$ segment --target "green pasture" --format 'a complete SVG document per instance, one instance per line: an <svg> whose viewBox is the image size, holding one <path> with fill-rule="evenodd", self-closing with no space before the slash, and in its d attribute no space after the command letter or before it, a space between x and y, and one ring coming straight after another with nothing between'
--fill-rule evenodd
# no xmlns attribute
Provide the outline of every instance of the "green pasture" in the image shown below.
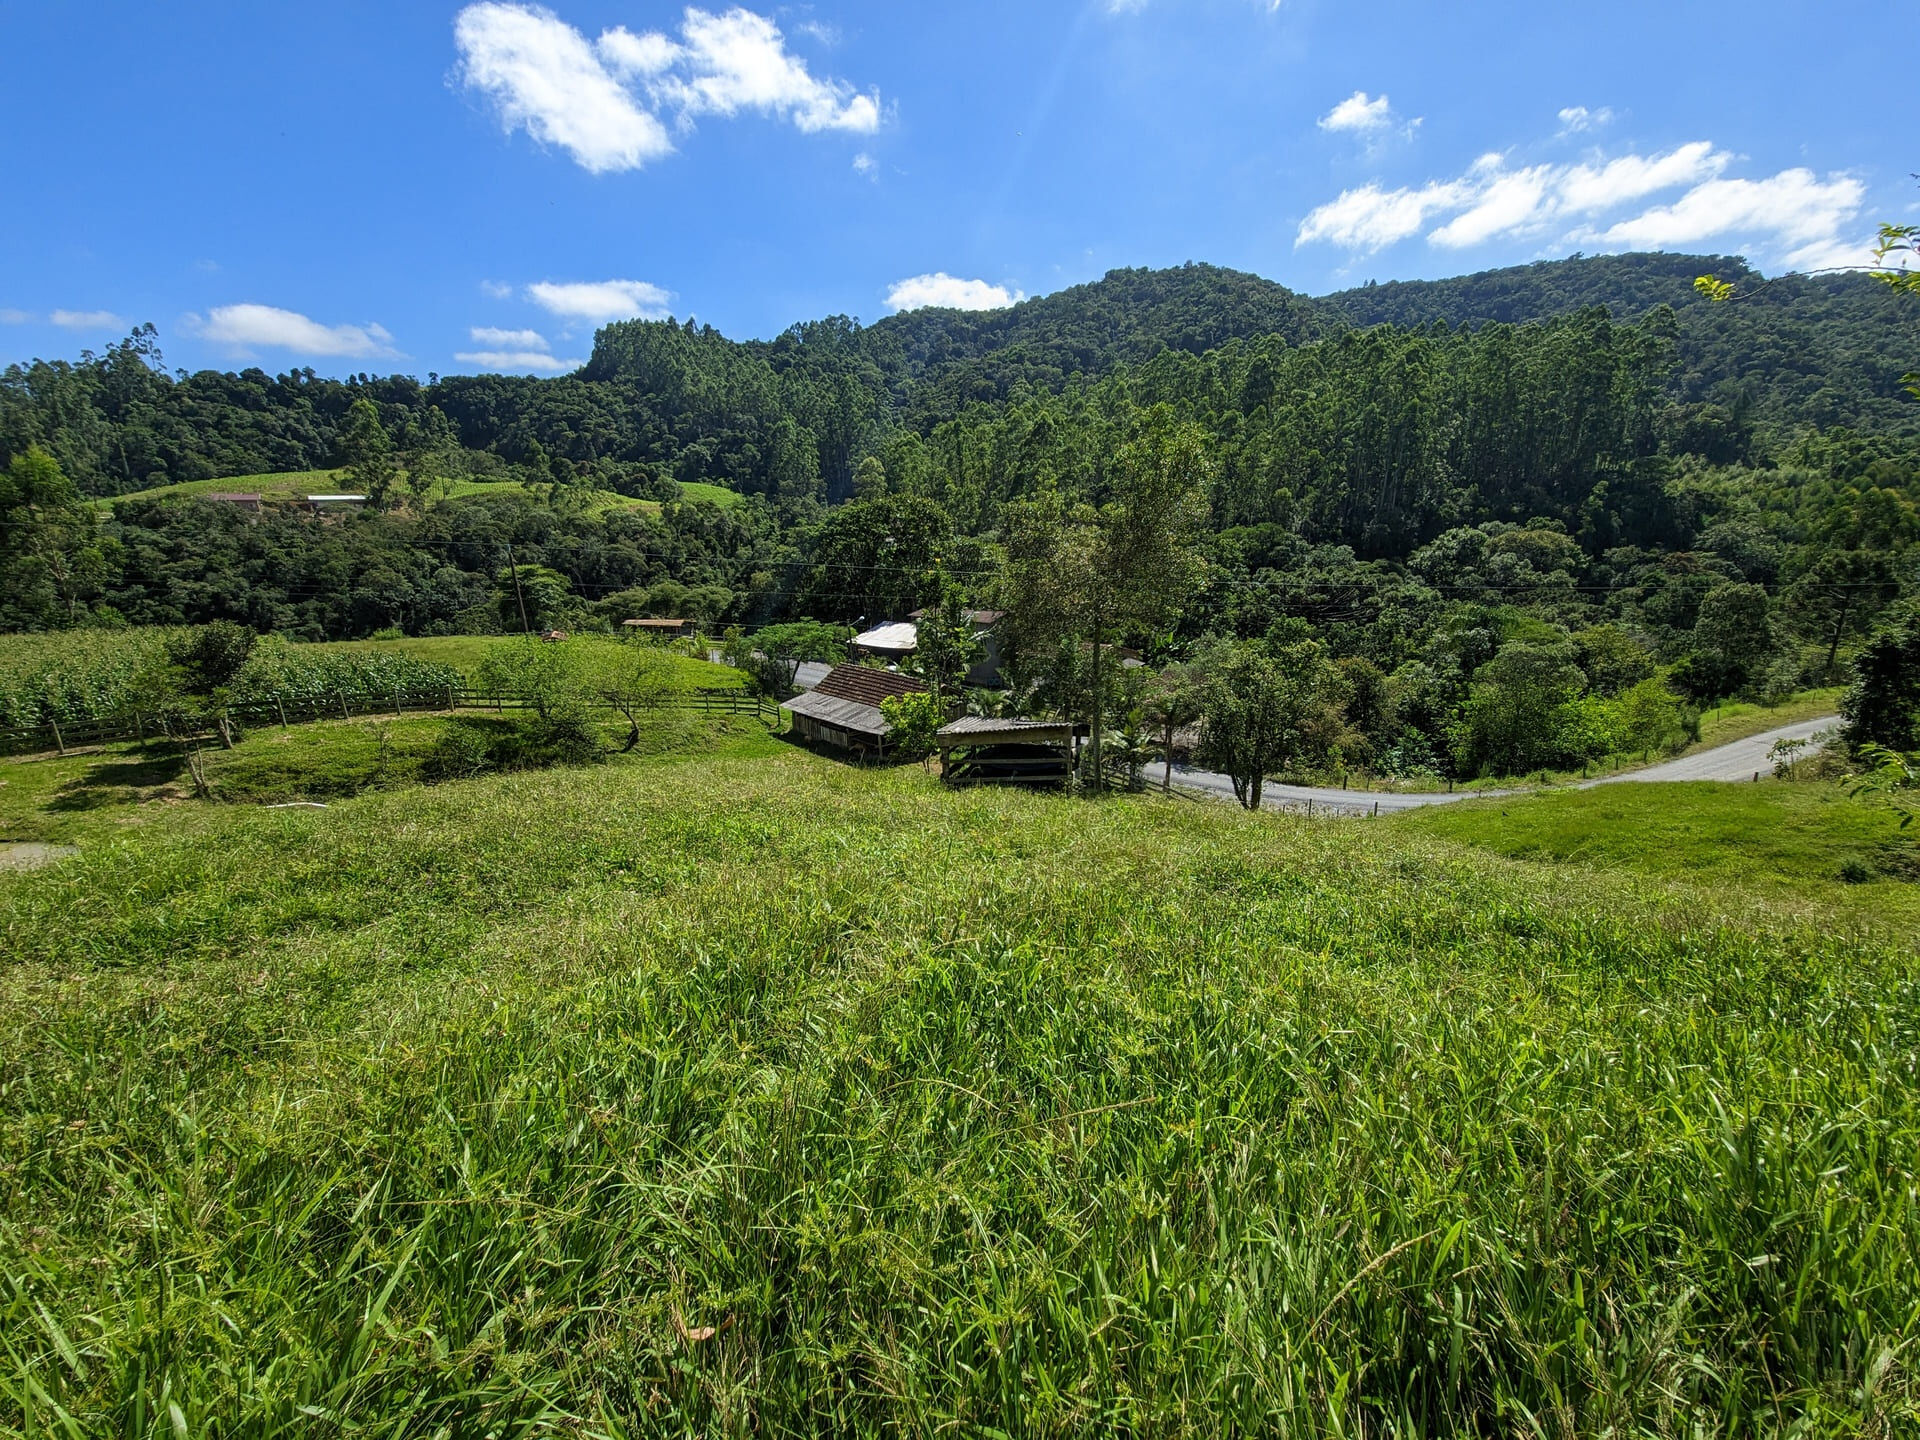
<svg viewBox="0 0 1920 1440"><path fill-rule="evenodd" d="M215 493L259 493L266 503L296 503L313 493L340 493L343 473L334 469L305 472L283 472L183 482L100 499L94 503L107 509L120 502L195 497Z"/></svg>
<svg viewBox="0 0 1920 1440"><path fill-rule="evenodd" d="M921 770L859 771L743 730L597 766L368 789L302 810L131 795L65 814L78 856L0 884L0 1424L27 1435L1102 1434L1899 1435L1920 1422L1912 1371L1920 1245L1920 981L1910 935L1728 875L1514 860L1425 830L1473 811L1389 824L1243 815L1228 805L947 792ZM2 764L9 826L60 786L14 783L103 760ZM260 732L217 764L259 783L299 741ZM335 770L367 763L365 722L328 728Z"/></svg>
<svg viewBox="0 0 1920 1440"><path fill-rule="evenodd" d="M1920 831L1902 828L1893 809L1854 801L1836 784L1761 782L1627 783L1498 799L1478 799L1404 812L1386 823L1408 832L1456 841L1529 863L1577 866L1767 896L1775 905L1814 913L1835 910L1891 925L1920 923Z"/></svg>
<svg viewBox="0 0 1920 1440"><path fill-rule="evenodd" d="M97 500L95 504L105 510L120 502L196 497L216 493L258 493L267 504L295 504L314 493L338 493L346 484L342 470L262 474L176 483ZM507 492L532 493L520 479L485 480L461 479L447 482L435 491L438 500L457 500ZM727 508L743 503L743 495L725 486L702 482L686 482L680 487L685 502L703 501ZM591 492L589 513L628 508L658 514L660 502L626 497L610 490Z"/></svg>

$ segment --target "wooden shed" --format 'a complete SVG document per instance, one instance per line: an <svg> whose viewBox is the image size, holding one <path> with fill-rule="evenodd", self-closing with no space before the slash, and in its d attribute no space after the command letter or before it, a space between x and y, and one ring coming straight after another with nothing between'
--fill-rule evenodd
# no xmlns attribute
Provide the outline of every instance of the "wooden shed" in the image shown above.
<svg viewBox="0 0 1920 1440"><path fill-rule="evenodd" d="M891 729L880 707L884 699L928 692L928 685L915 677L853 664L836 665L814 688L782 703L781 708L792 716L794 733L811 743L822 743L854 753L884 755L886 738Z"/></svg>
<svg viewBox="0 0 1920 1440"><path fill-rule="evenodd" d="M1065 785L1072 777L1079 726L1069 722L968 716L953 722L937 732L944 781L954 785L988 784Z"/></svg>

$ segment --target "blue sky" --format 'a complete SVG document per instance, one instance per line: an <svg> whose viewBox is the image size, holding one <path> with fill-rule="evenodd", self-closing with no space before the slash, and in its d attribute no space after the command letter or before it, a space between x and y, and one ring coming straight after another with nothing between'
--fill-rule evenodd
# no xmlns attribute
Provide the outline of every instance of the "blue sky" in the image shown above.
<svg viewBox="0 0 1920 1440"><path fill-rule="evenodd" d="M853 0L696 8L629 0L245 4L38 3L0 7L0 52L11 59L0 136L11 214L0 230L0 363L101 347L150 319L171 365L455 373L490 368L553 374L588 354L594 325L629 314L695 316L737 337L770 336L795 321L843 312L870 321L912 303L1004 304L1131 266L1210 260L1318 293L1375 278L1439 276L1574 252L1649 248L1745 252L1766 270L1857 260L1878 219L1910 218L1920 197L1890 118L1911 85L1903 48L1828 6L1780 0L1743 7L1635 0L1602 5L1306 0L1038 0L941 5Z"/></svg>

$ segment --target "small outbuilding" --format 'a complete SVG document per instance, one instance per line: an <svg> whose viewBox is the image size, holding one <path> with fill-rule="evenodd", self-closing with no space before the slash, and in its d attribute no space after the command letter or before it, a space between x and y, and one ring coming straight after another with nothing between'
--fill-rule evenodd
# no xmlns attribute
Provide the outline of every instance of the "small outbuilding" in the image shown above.
<svg viewBox="0 0 1920 1440"><path fill-rule="evenodd" d="M854 664L835 665L813 688L781 704L792 717L794 733L809 742L824 744L857 754L883 756L891 727L880 707L885 699L927 692L929 687L916 677Z"/></svg>
<svg viewBox="0 0 1920 1440"><path fill-rule="evenodd" d="M639 618L622 621L626 633L668 639L685 637L695 634L695 624L691 620L675 618Z"/></svg>
<svg viewBox="0 0 1920 1440"><path fill-rule="evenodd" d="M851 643L854 652L890 662L899 662L913 653L917 645L917 625L911 621L885 623L855 636Z"/></svg>
<svg viewBox="0 0 1920 1440"><path fill-rule="evenodd" d="M944 782L953 785L994 784L1037 785L1066 785L1071 778L1076 760L1077 738L1082 728L1072 722L968 716L955 721L936 732Z"/></svg>

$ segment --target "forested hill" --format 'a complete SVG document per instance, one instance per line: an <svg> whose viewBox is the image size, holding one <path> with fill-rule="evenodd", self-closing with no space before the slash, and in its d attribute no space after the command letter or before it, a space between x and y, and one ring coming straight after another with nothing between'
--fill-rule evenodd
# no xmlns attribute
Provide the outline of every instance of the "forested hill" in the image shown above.
<svg viewBox="0 0 1920 1440"><path fill-rule="evenodd" d="M1681 403L1716 402L1763 425L1912 430L1917 409L1902 392L1899 378L1920 362L1920 325L1885 287L1858 273L1766 280L1737 257L1659 253L1570 258L1434 281L1394 281L1337 293L1317 302L1336 322L1361 327L1384 324L1408 328L1440 323L1452 326L1535 322L1602 305L1620 320L1637 319L1664 305L1676 311L1676 365L1667 381L1668 393ZM1739 298L1731 304L1711 304L1698 297L1692 281L1707 273L1735 284Z"/></svg>
<svg viewBox="0 0 1920 1440"><path fill-rule="evenodd" d="M310 372L168 373L149 327L102 355L10 367L0 378L0 466L31 443L46 447L85 494L110 497L173 482L327 468L347 462L347 419L357 399L370 400L395 448L416 453L453 444L477 467L520 466L656 497L672 482L707 481L770 497L812 495L834 504L851 496L858 461L871 454L912 471L963 464L951 426L979 433L978 412L1093 385L1124 372L1140 376L1166 361L1337 345L1351 332L1389 326L1400 332L1551 321L1603 307L1659 342L1646 379L1673 412L1662 419L1676 450L1723 462L1781 453L1805 430L1920 433L1920 410L1898 382L1920 359L1920 327L1898 296L1860 275L1765 281L1735 258L1709 256L1631 255L1564 260L1448 280L1374 285L1314 300L1250 274L1204 265L1128 270L994 313L917 310L864 327L842 317L799 324L772 341L738 342L690 323L629 321L600 331L590 363L575 375L546 379L500 375L448 377L426 385L406 376L326 379ZM1711 306L1694 295L1692 278L1710 271L1736 282L1740 299Z"/></svg>
<svg viewBox="0 0 1920 1440"><path fill-rule="evenodd" d="M1695 277L1711 273L1749 292L1764 282L1740 257L1639 253L1545 261L1438 280L1373 283L1327 296L1315 303L1345 324L1362 327L1388 323L1410 329L1438 322L1451 326L1531 322L1602 305L1618 319L1635 319L1663 304L1682 312L1703 303L1694 288Z"/></svg>

